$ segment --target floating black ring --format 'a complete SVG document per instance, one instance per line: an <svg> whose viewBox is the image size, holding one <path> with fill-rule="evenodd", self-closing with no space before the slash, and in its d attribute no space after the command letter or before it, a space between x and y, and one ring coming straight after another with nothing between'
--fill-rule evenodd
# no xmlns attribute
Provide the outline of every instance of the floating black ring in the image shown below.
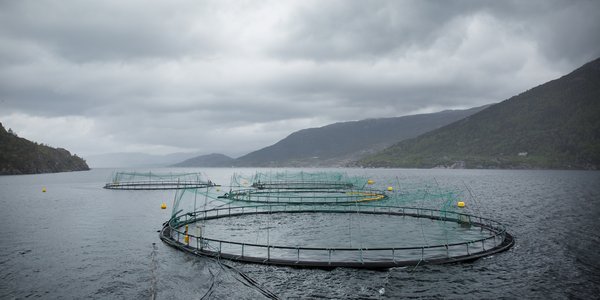
<svg viewBox="0 0 600 300"><path fill-rule="evenodd" d="M442 264L471 261L507 250L514 245L514 240L501 223L487 218L455 212L421 208L388 206L363 205L351 206L316 205L312 206L300 205L259 205L261 206L225 207L198 211L171 218L160 231L160 238L169 245L192 254L222 258L235 261L297 267L322 268L348 267L353 268L376 269L427 264ZM489 232L488 237L458 243L404 247L366 248L339 248L299 247L280 245L267 245L236 242L223 239L212 239L193 235L183 229L187 225L206 220L256 214L271 214L273 213L350 213L403 216L453 222L468 226L474 226ZM340 260L332 259L332 254L340 252L357 254L355 259ZM243 251L248 248L263 250L264 255L247 256ZM369 259L368 253L385 253L383 259L380 254L377 259ZM239 250L227 252L222 251L224 245ZM275 251L286 252L286 257L274 255ZM312 253L312 259L302 258L307 253ZM323 259L314 259L315 252ZM289 257L289 253L295 253L294 257ZM440 252L445 254L440 257Z"/></svg>

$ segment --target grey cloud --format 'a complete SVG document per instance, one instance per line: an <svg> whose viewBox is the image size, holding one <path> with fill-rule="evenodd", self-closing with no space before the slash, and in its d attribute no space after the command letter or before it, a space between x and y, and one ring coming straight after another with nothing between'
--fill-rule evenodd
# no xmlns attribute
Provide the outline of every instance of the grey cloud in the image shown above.
<svg viewBox="0 0 600 300"><path fill-rule="evenodd" d="M0 31L6 37L18 42L30 41L39 44L51 53L64 59L80 63L92 61L119 61L149 59L171 59L183 56L208 56L214 53L220 45L218 36L213 35L209 27L195 26L194 22L210 18L210 4L190 6L188 1L185 7L177 1L153 4L143 1L133 1L113 3L109 1L89 2L83 1L4 1L0 5Z"/></svg>
<svg viewBox="0 0 600 300"><path fill-rule="evenodd" d="M320 61L334 60L377 59L382 56L394 55L402 57L408 52L422 50L434 46L434 42L448 34L445 28L462 19L484 14L489 15L503 23L504 29L523 38L535 40L539 43L541 53L551 59L567 59L577 63L582 63L600 55L600 35L596 34L600 31L600 2L591 0L568 1L564 0L548 1L418 1L414 0L400 1L330 1L317 6L309 6L299 11L285 23L290 33L285 41L272 49L274 54L286 59L306 59ZM458 45L461 41L462 36L457 36L454 42Z"/></svg>
<svg viewBox="0 0 600 300"><path fill-rule="evenodd" d="M394 116L452 108L466 108L500 101L563 74L600 55L600 2L583 0L573 1L317 1L286 2L172 1L167 2L123 1L26 1L0 1L0 116L22 125L32 136L50 144L71 146L76 153L118 152L124 149L170 149L180 151L194 150L240 155L275 142L296 130L341 121ZM69 128L65 115L88 127L70 139L63 133L80 128ZM64 128L47 128L42 124L53 119L55 126ZM53 142L42 140L47 136L64 137Z"/></svg>

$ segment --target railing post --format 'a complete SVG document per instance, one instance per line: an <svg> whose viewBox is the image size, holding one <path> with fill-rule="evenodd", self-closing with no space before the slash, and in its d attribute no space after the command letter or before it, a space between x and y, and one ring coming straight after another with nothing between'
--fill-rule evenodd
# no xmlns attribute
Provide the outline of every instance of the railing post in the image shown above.
<svg viewBox="0 0 600 300"><path fill-rule="evenodd" d="M422 260L424 260L424 247L421 247L422 253L421 261Z"/></svg>
<svg viewBox="0 0 600 300"><path fill-rule="evenodd" d="M328 249L328 263L330 266L331 262L331 249Z"/></svg>
<svg viewBox="0 0 600 300"><path fill-rule="evenodd" d="M222 241L219 241L219 257L221 257L222 247Z"/></svg>
<svg viewBox="0 0 600 300"><path fill-rule="evenodd" d="M470 255L469 248L469 242L466 243L467 249L467 255Z"/></svg>
<svg viewBox="0 0 600 300"><path fill-rule="evenodd" d="M392 250L393 262L396 263L395 256L395 250L393 247Z"/></svg>
<svg viewBox="0 0 600 300"><path fill-rule="evenodd" d="M449 246L446 244L445 246L447 254L448 259L450 257L449 252Z"/></svg>
<svg viewBox="0 0 600 300"><path fill-rule="evenodd" d="M244 246L245 246L242 242L242 246L241 257L244 257Z"/></svg>
<svg viewBox="0 0 600 300"><path fill-rule="evenodd" d="M296 261L298 264L299 260L299 255L300 249L301 248L297 247L297 261Z"/></svg>
<svg viewBox="0 0 600 300"><path fill-rule="evenodd" d="M268 256L267 261L270 261L270 246L267 246L268 252Z"/></svg>
<svg viewBox="0 0 600 300"><path fill-rule="evenodd" d="M485 247L485 239L483 239L482 241L482 245L484 252L486 250Z"/></svg>

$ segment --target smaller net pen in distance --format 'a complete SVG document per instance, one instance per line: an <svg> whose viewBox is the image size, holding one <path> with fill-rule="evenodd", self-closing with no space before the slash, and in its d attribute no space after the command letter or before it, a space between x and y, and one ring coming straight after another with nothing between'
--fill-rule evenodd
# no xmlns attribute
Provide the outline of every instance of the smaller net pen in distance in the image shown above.
<svg viewBox="0 0 600 300"><path fill-rule="evenodd" d="M149 172L115 172L104 186L107 189L132 190L164 190L177 189L200 188L218 186L202 173L164 173L148 171Z"/></svg>

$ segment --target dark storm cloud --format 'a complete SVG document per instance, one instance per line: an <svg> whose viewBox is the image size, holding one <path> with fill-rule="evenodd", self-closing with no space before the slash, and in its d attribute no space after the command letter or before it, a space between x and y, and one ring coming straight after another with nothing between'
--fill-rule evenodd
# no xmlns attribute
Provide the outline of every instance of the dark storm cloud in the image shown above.
<svg viewBox="0 0 600 300"><path fill-rule="evenodd" d="M277 52L284 57L296 57L321 60L338 59L375 59L379 56L391 54L406 50L414 46L421 48L430 46L436 39L442 28L455 18L469 12L471 6L437 2L419 1L329 1L320 6L310 6L299 11L287 23L290 33L287 37L288 43L282 43L282 48Z"/></svg>
<svg viewBox="0 0 600 300"><path fill-rule="evenodd" d="M283 57L315 60L356 59L376 59L381 56L392 55L404 55L408 52L433 47L436 40L453 33L445 29L478 15L487 15L499 21L505 30L515 35L536 42L542 54L552 59L568 59L580 63L582 55L589 59L599 55L600 35L596 34L600 29L600 4L595 0L563 1L428 1L409 0L407 1L328 1L318 6L308 6L297 11L286 23L289 34L286 39L274 53ZM464 37L464 33L459 31L449 50L457 49Z"/></svg>
<svg viewBox="0 0 600 300"><path fill-rule="evenodd" d="M232 155L240 155L275 142L296 130L340 121L393 116L477 106L499 101L561 75L600 55L600 1L296 1L290 2L190 1L0 1L0 121L24 136L38 141L69 148L80 154L131 151L158 153L181 151L222 152Z"/></svg>
<svg viewBox="0 0 600 300"><path fill-rule="evenodd" d="M80 63L92 61L121 61L154 58L171 59L190 54L199 55L208 55L215 52L218 44L218 38L207 28L193 26L197 18L206 18L210 7L202 5L194 5L185 10L178 5L180 1L158 2L134 1L117 2L105 1L92 2L84 1L4 1L0 13L0 30L4 37L18 43L35 43L63 59Z"/></svg>

